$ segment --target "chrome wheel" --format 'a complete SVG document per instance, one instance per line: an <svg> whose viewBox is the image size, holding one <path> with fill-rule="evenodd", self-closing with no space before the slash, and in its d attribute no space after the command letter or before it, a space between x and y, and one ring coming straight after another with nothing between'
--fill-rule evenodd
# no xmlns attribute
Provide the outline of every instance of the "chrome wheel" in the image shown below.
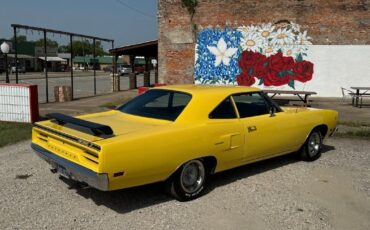
<svg viewBox="0 0 370 230"><path fill-rule="evenodd" d="M180 185L183 190L187 193L194 193L198 191L202 186L204 182L205 174L205 169L203 163L199 160L192 160L185 164L182 169L180 177Z"/></svg>
<svg viewBox="0 0 370 230"><path fill-rule="evenodd" d="M299 154L302 160L307 161L313 161L317 159L321 156L321 152L323 137L321 133L318 129L314 129L310 134L305 142L299 151Z"/></svg>
<svg viewBox="0 0 370 230"><path fill-rule="evenodd" d="M319 132L313 132L310 136L308 142L308 153L310 157L314 157L315 156L320 152L321 142L321 137Z"/></svg>

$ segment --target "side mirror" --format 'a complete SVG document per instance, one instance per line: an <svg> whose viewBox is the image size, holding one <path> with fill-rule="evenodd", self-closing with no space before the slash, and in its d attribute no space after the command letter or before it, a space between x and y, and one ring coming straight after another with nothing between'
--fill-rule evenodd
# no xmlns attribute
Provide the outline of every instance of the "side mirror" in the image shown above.
<svg viewBox="0 0 370 230"><path fill-rule="evenodd" d="M271 105L269 110L270 116L270 117L274 117L276 112L276 107L272 105Z"/></svg>

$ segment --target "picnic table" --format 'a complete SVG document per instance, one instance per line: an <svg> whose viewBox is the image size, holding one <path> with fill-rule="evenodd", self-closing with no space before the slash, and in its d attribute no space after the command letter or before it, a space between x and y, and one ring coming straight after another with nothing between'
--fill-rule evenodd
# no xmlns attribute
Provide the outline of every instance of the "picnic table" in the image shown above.
<svg viewBox="0 0 370 230"><path fill-rule="evenodd" d="M356 87L354 86L350 88L356 90L356 94L354 95L355 99L355 103L354 106L357 107L359 106L359 100L361 97L361 106L359 107L362 107L362 98L363 96L370 97L370 93L366 93L369 91L370 91L370 87ZM363 92L361 94L361 91L365 91Z"/></svg>
<svg viewBox="0 0 370 230"><path fill-rule="evenodd" d="M308 97L312 95L316 95L317 93L318 92L310 91L305 91L287 90L269 90L267 89L262 91L268 94L272 94L272 96L269 96L272 98L277 95L285 94L286 95L296 95L299 99L299 100L303 102L306 107L308 103Z"/></svg>

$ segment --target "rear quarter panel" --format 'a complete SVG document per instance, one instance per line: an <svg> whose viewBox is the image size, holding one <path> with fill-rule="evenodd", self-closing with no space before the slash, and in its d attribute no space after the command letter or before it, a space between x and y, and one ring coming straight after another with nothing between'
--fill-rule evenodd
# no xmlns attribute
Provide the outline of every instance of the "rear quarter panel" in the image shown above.
<svg viewBox="0 0 370 230"><path fill-rule="evenodd" d="M204 124L197 124L187 126L172 124L165 127L162 127L155 131L149 132L144 132L120 136L99 143L102 147L102 155L104 159L102 163L103 170L109 174L110 182L110 190L125 188L166 180L173 172L186 161L207 155L210 151L205 138L202 134L205 130ZM118 177L113 177L114 173L124 171L124 176Z"/></svg>

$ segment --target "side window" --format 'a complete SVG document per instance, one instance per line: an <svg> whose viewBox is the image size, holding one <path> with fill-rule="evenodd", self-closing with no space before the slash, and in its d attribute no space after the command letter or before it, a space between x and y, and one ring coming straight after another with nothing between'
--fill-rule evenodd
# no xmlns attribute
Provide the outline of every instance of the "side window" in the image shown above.
<svg viewBox="0 0 370 230"><path fill-rule="evenodd" d="M241 119L242 118L256 116L266 114L270 113L269 112L266 100L258 93L250 93L246 94L232 95L233 98L239 113Z"/></svg>
<svg viewBox="0 0 370 230"><path fill-rule="evenodd" d="M237 118L234 108L234 107L230 98L230 96L223 101L209 114L209 118L212 119L228 119Z"/></svg>

